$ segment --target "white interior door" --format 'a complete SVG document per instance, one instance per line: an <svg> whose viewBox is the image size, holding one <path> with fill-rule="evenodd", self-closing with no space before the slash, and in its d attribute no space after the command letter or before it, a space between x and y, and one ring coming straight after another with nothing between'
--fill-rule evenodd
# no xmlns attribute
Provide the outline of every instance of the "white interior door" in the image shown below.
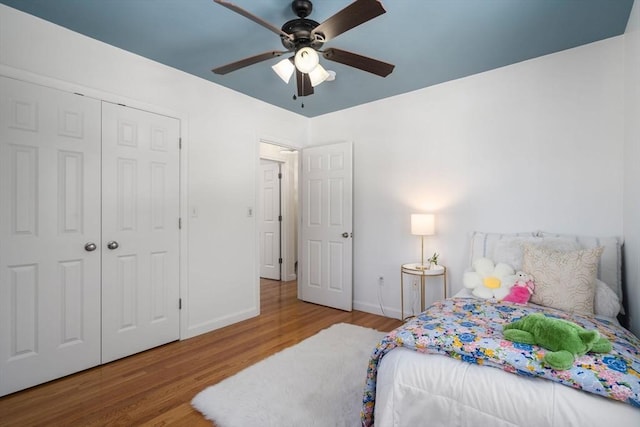
<svg viewBox="0 0 640 427"><path fill-rule="evenodd" d="M352 307L352 143L347 142L302 149L301 182L301 236L299 273L301 277L300 290L302 300L350 311Z"/></svg>
<svg viewBox="0 0 640 427"><path fill-rule="evenodd" d="M100 119L100 101L10 79L0 77L0 396L100 364ZM94 242L95 250L90 246L84 246Z"/></svg>
<svg viewBox="0 0 640 427"><path fill-rule="evenodd" d="M260 247L260 277L276 280L281 280L281 201L281 166L278 162L261 159L260 170L261 177L260 181L259 202L259 223L260 229L259 233Z"/></svg>
<svg viewBox="0 0 640 427"><path fill-rule="evenodd" d="M102 352L103 363L179 339L179 120L109 103L103 103L102 147L103 161L103 215Z"/></svg>

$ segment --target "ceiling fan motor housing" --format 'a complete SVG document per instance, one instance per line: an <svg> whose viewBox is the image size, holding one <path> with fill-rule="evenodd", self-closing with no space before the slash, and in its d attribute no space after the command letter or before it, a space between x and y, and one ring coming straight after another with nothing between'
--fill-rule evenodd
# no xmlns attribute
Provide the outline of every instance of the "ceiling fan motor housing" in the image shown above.
<svg viewBox="0 0 640 427"><path fill-rule="evenodd" d="M287 50L292 51L304 47L311 47L317 50L324 44L323 38L317 33L315 38L311 34L312 30L318 26L319 22L304 18L299 18L286 22L282 27L282 31L288 34L293 35L292 39L281 36L281 40L283 45Z"/></svg>

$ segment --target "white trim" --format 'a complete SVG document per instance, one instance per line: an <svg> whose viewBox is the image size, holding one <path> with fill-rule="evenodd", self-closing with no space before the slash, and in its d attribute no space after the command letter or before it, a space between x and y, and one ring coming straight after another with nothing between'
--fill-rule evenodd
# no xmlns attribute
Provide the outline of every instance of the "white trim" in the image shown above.
<svg viewBox="0 0 640 427"><path fill-rule="evenodd" d="M231 325L235 324L241 321L252 318L260 314L259 309L255 308L231 314L208 321L189 326L185 331L185 335L180 338L182 339L187 339Z"/></svg>
<svg viewBox="0 0 640 427"><path fill-rule="evenodd" d="M119 104L138 109L183 120L187 120L187 115L174 110L159 106L142 102L134 99L100 90L76 84L41 75L28 71L17 69L0 63L0 75L11 78L48 87L55 89L79 94L104 101Z"/></svg>
<svg viewBox="0 0 640 427"><path fill-rule="evenodd" d="M364 302L353 300L353 310L361 311L369 313L375 314L389 318L400 319L401 317L401 313L399 309L385 307L384 314L379 305L372 304Z"/></svg>

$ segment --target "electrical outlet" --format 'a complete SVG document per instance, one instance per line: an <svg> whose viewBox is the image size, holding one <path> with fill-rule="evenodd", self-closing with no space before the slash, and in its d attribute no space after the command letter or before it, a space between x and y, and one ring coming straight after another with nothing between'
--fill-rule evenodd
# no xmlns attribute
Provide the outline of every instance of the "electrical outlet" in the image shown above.
<svg viewBox="0 0 640 427"><path fill-rule="evenodd" d="M379 276L378 281L379 286L382 287L384 286L384 278L383 276Z"/></svg>

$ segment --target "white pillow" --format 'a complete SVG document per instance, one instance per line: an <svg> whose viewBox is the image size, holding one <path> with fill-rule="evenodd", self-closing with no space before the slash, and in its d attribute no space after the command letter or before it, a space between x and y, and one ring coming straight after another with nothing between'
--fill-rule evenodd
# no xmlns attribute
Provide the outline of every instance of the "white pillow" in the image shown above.
<svg viewBox="0 0 640 427"><path fill-rule="evenodd" d="M594 311L596 315L604 316L610 318L616 318L616 317L620 311L620 302L615 292L605 283L598 279L596 279L596 284L594 306Z"/></svg>
<svg viewBox="0 0 640 427"><path fill-rule="evenodd" d="M524 237L507 237L496 241L494 245L492 259L497 263L504 263L513 267L515 271L522 270L523 250L523 243L534 244L541 242L543 238L527 236Z"/></svg>
<svg viewBox="0 0 640 427"><path fill-rule="evenodd" d="M471 233L470 240L470 249L469 266L471 266L476 259L483 258L488 258L498 262L494 257L494 247L497 242L503 239L512 239L518 237L536 239L535 232L511 233L491 233L475 231ZM507 262L506 263L513 266L513 265Z"/></svg>
<svg viewBox="0 0 640 427"><path fill-rule="evenodd" d="M538 247L563 252L569 252L582 249L581 245L574 240L560 237L508 237L496 241L493 250L493 260L497 263L505 263L511 266L517 271L522 270L523 248L524 243Z"/></svg>

